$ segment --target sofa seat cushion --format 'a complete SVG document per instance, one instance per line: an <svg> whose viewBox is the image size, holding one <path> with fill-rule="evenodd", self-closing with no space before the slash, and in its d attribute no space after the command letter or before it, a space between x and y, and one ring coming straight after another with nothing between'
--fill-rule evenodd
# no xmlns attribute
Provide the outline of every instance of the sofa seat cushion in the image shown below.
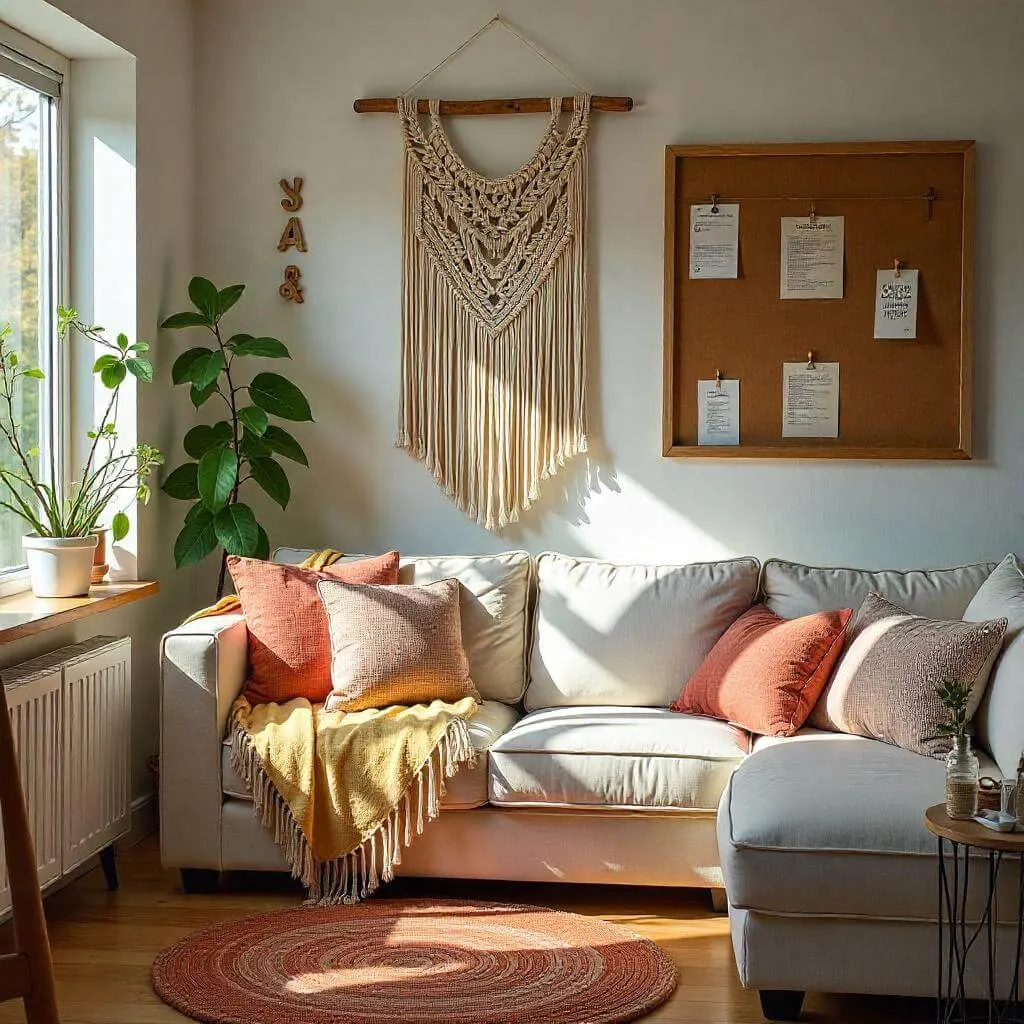
<svg viewBox="0 0 1024 1024"><path fill-rule="evenodd" d="M529 714L492 746L489 755L489 795L491 804L516 806L591 807L598 809L649 809L714 813L731 773L746 757L751 740L749 734L733 725L707 718L678 714L666 709L601 706L546 709Z"/></svg>
<svg viewBox="0 0 1024 1024"><path fill-rule="evenodd" d="M441 805L448 809L471 809L486 805L488 801L487 759L486 752L491 745L514 725L519 713L513 708L498 701L483 701L467 725L473 746L481 755L474 766L465 765L450 779L446 781L447 791ZM251 801L251 792L231 764L231 739L226 738L222 747L222 788L225 795L232 798Z"/></svg>
<svg viewBox="0 0 1024 1024"><path fill-rule="evenodd" d="M877 917L933 921L937 907L937 839L924 826L924 810L944 800L945 766L942 760L926 757L876 740L806 728L791 738L759 738L753 752L733 776L721 804L718 822L719 848L731 905L771 913ZM979 753L983 776L997 771L991 759ZM980 886L986 873L981 867L975 873ZM1005 907L1017 907L1008 891Z"/></svg>

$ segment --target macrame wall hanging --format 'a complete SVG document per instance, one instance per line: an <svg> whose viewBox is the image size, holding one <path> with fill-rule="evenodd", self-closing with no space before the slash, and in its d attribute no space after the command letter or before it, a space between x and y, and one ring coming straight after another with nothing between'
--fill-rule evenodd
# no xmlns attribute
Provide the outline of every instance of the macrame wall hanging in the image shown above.
<svg viewBox="0 0 1024 1024"><path fill-rule="evenodd" d="M568 98L463 101L415 100L409 94L496 23L505 28L564 76L569 77L525 37L497 15L395 100L356 100L356 112L397 111L405 144L402 381L397 444L421 460L457 506L490 531L516 522L538 497L540 484L586 447L586 238L587 138L590 110L630 110L629 97L592 97L583 90ZM489 179L468 167L453 146L440 120L444 113L518 113L548 110L550 124L532 158L513 174Z"/></svg>

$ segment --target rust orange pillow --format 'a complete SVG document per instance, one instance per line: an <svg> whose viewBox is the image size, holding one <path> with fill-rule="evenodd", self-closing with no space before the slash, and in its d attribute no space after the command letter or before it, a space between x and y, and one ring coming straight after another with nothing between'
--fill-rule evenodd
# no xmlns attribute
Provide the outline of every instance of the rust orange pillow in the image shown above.
<svg viewBox="0 0 1024 1024"><path fill-rule="evenodd" d="M237 556L228 556L227 563L246 621L248 632L250 674L243 693L252 703L283 702L300 697L315 703L323 702L331 690L331 651L327 614L316 590L319 580L331 579L353 584L397 584L399 555L396 550L376 557L350 562L338 562L320 571Z"/></svg>
<svg viewBox="0 0 1024 1024"><path fill-rule="evenodd" d="M791 620L782 619L763 605L755 606L741 616L724 633L686 685L672 707L674 711L705 715L733 722L757 734L778 736L791 736L802 726L821 694L844 647L847 628L852 615L852 609L816 613Z"/></svg>

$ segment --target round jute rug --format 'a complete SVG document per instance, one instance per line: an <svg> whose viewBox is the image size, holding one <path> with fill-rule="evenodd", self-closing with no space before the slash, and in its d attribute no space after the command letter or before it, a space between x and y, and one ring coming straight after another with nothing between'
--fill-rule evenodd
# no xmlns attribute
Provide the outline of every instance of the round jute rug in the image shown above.
<svg viewBox="0 0 1024 1024"><path fill-rule="evenodd" d="M376 1022L487 1024L611 1024L635 1020L666 1000L676 986L676 965L653 943L605 921L535 907L454 901L375 900L354 907L300 908L270 913L217 925L195 933L158 955L151 972L154 989L166 1003L195 1020L217 1024L366 1024Z"/></svg>

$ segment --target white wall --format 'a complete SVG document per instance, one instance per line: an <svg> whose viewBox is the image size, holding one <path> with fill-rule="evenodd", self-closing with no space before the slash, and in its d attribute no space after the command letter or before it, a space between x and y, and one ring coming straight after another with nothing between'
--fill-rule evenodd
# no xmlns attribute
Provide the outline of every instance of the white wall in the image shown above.
<svg viewBox="0 0 1024 1024"><path fill-rule="evenodd" d="M188 416L169 386L172 347L155 331L159 318L171 308L192 269L194 226L192 73L192 2L186 0L63 0L50 5L39 0L0 0L0 18L71 57L71 102L74 109L76 73L81 87L73 117L72 157L86 173L78 176L71 245L73 258L72 291L85 316L95 303L107 313L128 318L133 322L104 325L151 341L159 378L139 402L136 426L138 437L168 450L180 433L176 418ZM175 572L169 539L174 537L174 510L155 502L139 514L139 577L160 579L162 594L119 611L4 647L0 661L5 666L96 633L129 634L133 637L133 760L135 797L144 797L152 788L144 760L157 749L157 656L159 636L197 604L195 575ZM134 212L128 195L125 217L135 216L135 238L118 234L126 225L108 194L89 194L93 173L87 162L96 137L125 165L116 171L123 181L135 176ZM129 293L121 296L110 268L124 264L134 240L136 266L129 258L119 285ZM88 391L78 387L74 425L80 428ZM103 237L91 235L98 221Z"/></svg>
<svg viewBox="0 0 1024 1024"><path fill-rule="evenodd" d="M591 157L591 240L594 323L591 365L593 464L554 479L540 512L498 538L470 523L443 497L421 465L391 447L399 382L401 142L394 117L353 115L352 99L403 90L494 12L475 0L295 0L286 11L270 0L205 0L197 9L198 266L219 281L245 280L251 289L237 320L250 331L277 332L293 346L295 375L310 394L318 423L299 432L311 455L312 471L292 473L296 499L286 515L269 516L273 542L331 543L353 550L457 551L551 547L625 559L693 559L740 551L831 564L934 565L997 557L1018 545L1024 489L1024 421L1018 406L1024 375L1023 126L1022 122L1024 6L1014 0L728 0L506 0L502 14L561 59L592 91L635 96L634 114L594 116ZM683 142L919 138L978 139L976 461L965 465L826 463L694 464L660 458L662 308L663 146ZM448 96L523 95L570 88L520 44L493 29L424 90ZM459 119L456 129L471 159L493 174L526 158L543 118ZM303 218L310 252L299 258L307 290L305 306L289 307L275 293L285 259L274 248L284 223L276 181L298 173L306 178Z"/></svg>

